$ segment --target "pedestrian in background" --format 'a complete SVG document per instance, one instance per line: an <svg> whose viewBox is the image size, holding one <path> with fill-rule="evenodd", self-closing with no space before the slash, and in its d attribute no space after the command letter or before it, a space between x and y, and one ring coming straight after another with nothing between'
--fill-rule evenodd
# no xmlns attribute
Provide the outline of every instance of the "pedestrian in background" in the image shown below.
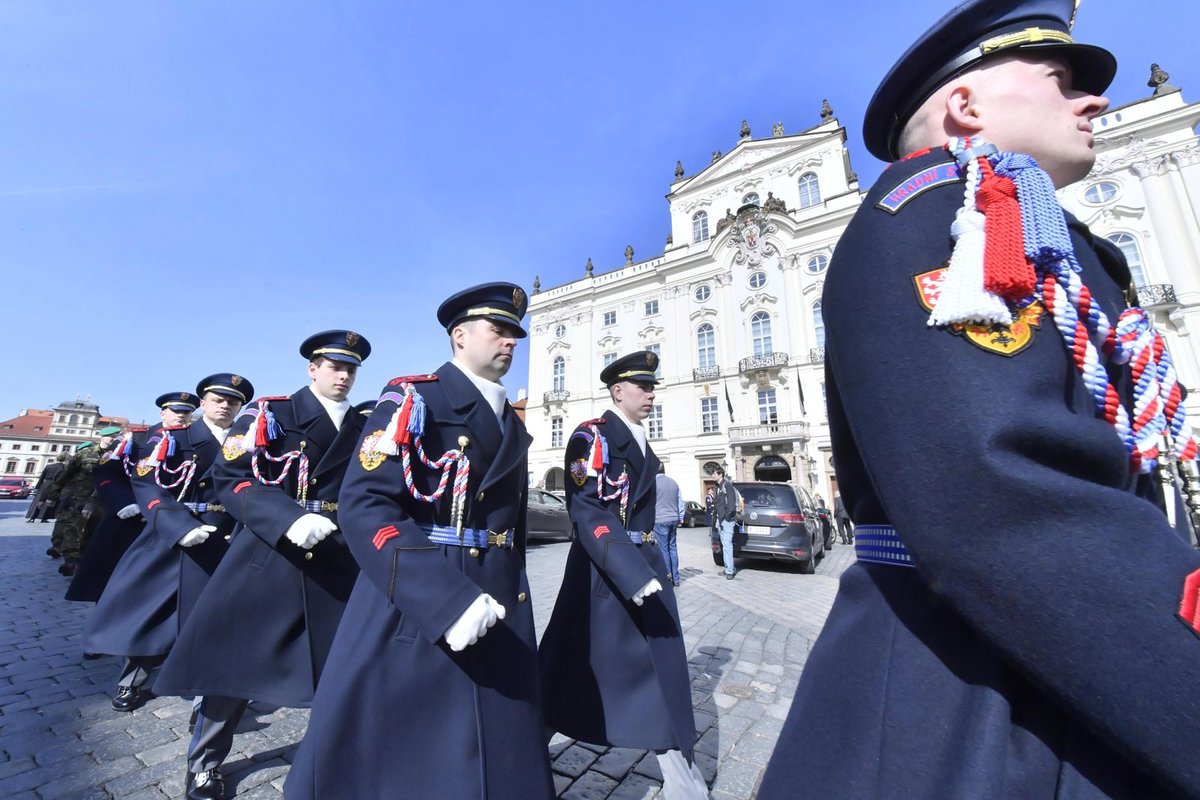
<svg viewBox="0 0 1200 800"><path fill-rule="evenodd" d="M26 514L26 522L40 521L44 522L54 516L53 509L54 504L52 494L50 490L57 476L65 469L66 455L59 455L54 462L47 465L43 470L34 488L34 495Z"/></svg>
<svg viewBox="0 0 1200 800"><path fill-rule="evenodd" d="M853 544L853 527L841 495L837 493L834 500L834 515L836 520L839 533L839 539L843 544Z"/></svg>
<svg viewBox="0 0 1200 800"><path fill-rule="evenodd" d="M727 580L734 579L736 572L734 564L733 537L737 514L741 506L741 497L733 483L727 477L723 467L718 467L714 472L717 483L714 489L713 519L721 541L724 565L724 572Z"/></svg>
<svg viewBox="0 0 1200 800"><path fill-rule="evenodd" d="M654 532L668 570L668 577L675 586L680 586L680 581L677 546L677 528L684 518L686 508L677 482L665 474L665 467L660 463L655 480L657 493Z"/></svg>

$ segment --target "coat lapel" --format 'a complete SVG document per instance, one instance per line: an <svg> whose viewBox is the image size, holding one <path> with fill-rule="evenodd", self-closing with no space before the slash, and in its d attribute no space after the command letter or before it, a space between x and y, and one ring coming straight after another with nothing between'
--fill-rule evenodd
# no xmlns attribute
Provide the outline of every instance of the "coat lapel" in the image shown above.
<svg viewBox="0 0 1200 800"><path fill-rule="evenodd" d="M533 440L519 419L514 409L506 401L503 436L498 451L492 459L480 485L480 490L485 490L503 478L524 459Z"/></svg>
<svg viewBox="0 0 1200 800"><path fill-rule="evenodd" d="M214 459L219 446L215 437L202 419L192 424L189 428L188 433L191 451L196 454L197 462L205 471Z"/></svg>
<svg viewBox="0 0 1200 800"><path fill-rule="evenodd" d="M333 441L321 456L313 473L313 478L318 480L318 485L324 485L323 477L331 471L336 471L344 468L352 453L356 448L363 428L365 417L351 409L346 413L341 426Z"/></svg>
<svg viewBox="0 0 1200 800"><path fill-rule="evenodd" d="M291 397L297 431L306 443L306 448L311 462L318 461L336 437L338 431L313 392L306 387L294 393ZM353 412L347 411L347 417ZM318 452L312 453L315 448Z"/></svg>
<svg viewBox="0 0 1200 800"><path fill-rule="evenodd" d="M467 455L473 461L490 462L501 447L502 430L492 410L479 391L457 366L447 361L437 372L440 384L453 411L460 416L470 433ZM447 448L458 448L457 442L444 442Z"/></svg>
<svg viewBox="0 0 1200 800"><path fill-rule="evenodd" d="M656 477L660 462L653 450L648 445L645 461L638 475L636 486L632 490L631 505L637 505L654 487L656 483Z"/></svg>

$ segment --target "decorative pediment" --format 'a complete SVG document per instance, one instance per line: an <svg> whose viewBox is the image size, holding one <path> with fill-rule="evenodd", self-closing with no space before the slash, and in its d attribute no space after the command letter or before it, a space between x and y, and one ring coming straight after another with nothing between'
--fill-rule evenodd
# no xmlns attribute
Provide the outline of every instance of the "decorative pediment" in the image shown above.
<svg viewBox="0 0 1200 800"><path fill-rule="evenodd" d="M1094 233L1114 226L1121 227L1129 221L1142 220L1145 215L1147 209L1122 205L1111 205L1097 210L1094 214L1083 220Z"/></svg>
<svg viewBox="0 0 1200 800"><path fill-rule="evenodd" d="M751 177L739 182L733 186L734 191L740 193L750 189L756 188L762 186L765 182L765 176L758 175Z"/></svg>
<svg viewBox="0 0 1200 800"><path fill-rule="evenodd" d="M565 356L571 350L571 345L561 340L555 339L551 343L546 349L548 354L552 356L559 354L563 354Z"/></svg>
<svg viewBox="0 0 1200 800"><path fill-rule="evenodd" d="M823 290L823 280L818 280L803 288L802 294L811 296L812 295L820 296Z"/></svg>
<svg viewBox="0 0 1200 800"><path fill-rule="evenodd" d="M739 306L743 312L752 307L763 307L776 305L778 302L778 297L762 292L757 292L746 298Z"/></svg>
<svg viewBox="0 0 1200 800"><path fill-rule="evenodd" d="M791 163L784 170L785 174L792 176L797 176L800 172L810 171L822 165L824 161L824 154L814 154L804 159Z"/></svg>
<svg viewBox="0 0 1200 800"><path fill-rule="evenodd" d="M718 316L718 312L712 308L704 307L692 312L689 316L689 320L693 322L706 318L715 318Z"/></svg>
<svg viewBox="0 0 1200 800"><path fill-rule="evenodd" d="M605 350L618 347L622 337L620 337L609 334L597 341L597 346Z"/></svg>
<svg viewBox="0 0 1200 800"><path fill-rule="evenodd" d="M655 341L661 339L661 335L665 332L665 328L654 325L650 325L638 332L638 336L643 342L650 341Z"/></svg>

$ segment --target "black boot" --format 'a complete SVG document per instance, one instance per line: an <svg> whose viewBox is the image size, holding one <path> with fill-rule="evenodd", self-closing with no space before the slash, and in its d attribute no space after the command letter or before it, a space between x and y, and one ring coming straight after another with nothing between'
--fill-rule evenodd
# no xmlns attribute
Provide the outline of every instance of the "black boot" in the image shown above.
<svg viewBox="0 0 1200 800"><path fill-rule="evenodd" d="M224 788L223 779L219 770L214 768L198 774L188 772L186 779L186 800L224 800Z"/></svg>
<svg viewBox="0 0 1200 800"><path fill-rule="evenodd" d="M141 691L139 687L131 686L118 686L116 693L112 701L112 706L115 711L126 712L132 711L139 707L146 699L146 695Z"/></svg>
<svg viewBox="0 0 1200 800"><path fill-rule="evenodd" d="M61 557L61 551L53 545L46 550L46 555L54 559L57 559Z"/></svg>
<svg viewBox="0 0 1200 800"><path fill-rule="evenodd" d="M64 576L70 577L75 575L77 567L78 559L69 556L64 559L64 563L58 567L58 572Z"/></svg>

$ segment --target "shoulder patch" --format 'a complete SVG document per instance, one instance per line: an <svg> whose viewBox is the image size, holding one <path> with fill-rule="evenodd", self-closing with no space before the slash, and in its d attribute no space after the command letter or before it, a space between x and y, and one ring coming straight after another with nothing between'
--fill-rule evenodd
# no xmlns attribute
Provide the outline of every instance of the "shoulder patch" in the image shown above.
<svg viewBox="0 0 1200 800"><path fill-rule="evenodd" d="M241 435L228 434L222 447L223 458L228 461L234 461L246 453L243 446L245 437Z"/></svg>
<svg viewBox="0 0 1200 800"><path fill-rule="evenodd" d="M406 383L419 383L437 381L438 379L437 375L433 373L404 376L394 378L388 382L387 386L397 386Z"/></svg>
<svg viewBox="0 0 1200 800"><path fill-rule="evenodd" d="M387 458L386 454L380 452L376 449L380 439L385 435L385 431L380 429L364 437L361 443L359 453L359 461L364 470L372 471L382 465Z"/></svg>
<svg viewBox="0 0 1200 800"><path fill-rule="evenodd" d="M934 165L907 178L880 199L875 206L895 216L908 202L927 191L946 184L963 181L956 164L952 162Z"/></svg>
<svg viewBox="0 0 1200 800"><path fill-rule="evenodd" d="M586 459L581 458L570 461L569 468L569 473L573 481L577 487L581 487L586 483L587 477L587 464Z"/></svg>
<svg viewBox="0 0 1200 800"><path fill-rule="evenodd" d="M1011 325L997 324L955 324L948 326L951 332L966 339L974 345L986 351L1010 357L1026 349L1032 342L1035 328L1039 328L1044 309L1041 301L1035 300L1019 309L1014 310L1015 319ZM914 276L913 280L920 304L927 311L932 311L940 295L947 268L941 267Z"/></svg>

